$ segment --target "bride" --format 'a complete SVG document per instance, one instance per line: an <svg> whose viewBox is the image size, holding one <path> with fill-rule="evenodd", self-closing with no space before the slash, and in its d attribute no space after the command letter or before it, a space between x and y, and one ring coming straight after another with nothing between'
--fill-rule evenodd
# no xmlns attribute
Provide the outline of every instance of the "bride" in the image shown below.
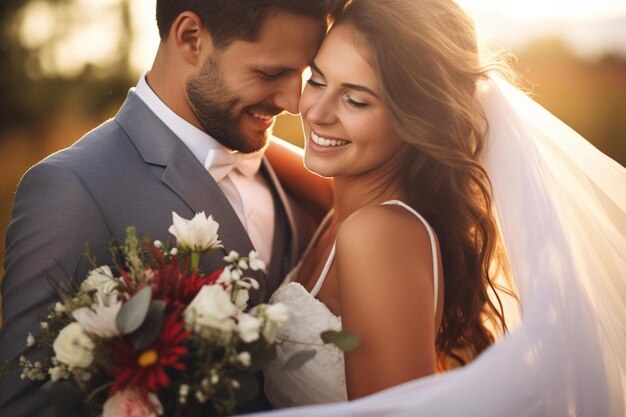
<svg viewBox="0 0 626 417"><path fill-rule="evenodd" d="M352 0L341 12L311 65L312 73L300 102L305 134L305 167L323 177L334 177L334 202L302 260L272 297L289 305L294 316L279 335L278 365L266 373L266 394L276 408L341 401L345 403L303 409L298 415L406 415L565 415L621 416L625 412L626 324L625 288L626 226L625 171L480 62L472 23L452 0ZM511 278L522 309L520 324L492 346L498 332L507 330L496 276ZM282 176L297 193L312 194L303 184L325 187L299 171L287 149L273 144L268 155L286 169ZM320 345L319 333L327 328L349 330L361 339L358 348L345 354L328 345ZM278 368L294 351L316 347L317 356L297 371L285 372Z"/></svg>

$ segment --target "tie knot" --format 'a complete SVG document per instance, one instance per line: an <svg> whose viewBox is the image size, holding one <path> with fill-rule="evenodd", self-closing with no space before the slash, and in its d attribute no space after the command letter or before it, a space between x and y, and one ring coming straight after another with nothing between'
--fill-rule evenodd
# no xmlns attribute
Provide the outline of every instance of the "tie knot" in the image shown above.
<svg viewBox="0 0 626 417"><path fill-rule="evenodd" d="M262 161L263 153L257 152L250 154L243 154L235 151L231 152L220 149L211 149L208 155L205 163L205 167L217 183L230 174L233 169L237 170L247 177L251 177L257 173Z"/></svg>

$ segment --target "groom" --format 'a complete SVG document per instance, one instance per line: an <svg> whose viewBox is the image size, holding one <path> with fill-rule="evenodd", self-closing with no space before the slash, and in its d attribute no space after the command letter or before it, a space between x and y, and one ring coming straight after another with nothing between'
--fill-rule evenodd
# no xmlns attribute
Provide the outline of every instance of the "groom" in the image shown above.
<svg viewBox="0 0 626 417"><path fill-rule="evenodd" d="M99 264L111 264L107 246L113 238L122 239L128 226L135 226L138 232L166 242L173 211L188 219L201 210L213 216L220 225L219 233L225 248L244 254L255 248L267 265L267 275L259 277L265 298L271 294L298 255L297 211L292 209L263 154L274 119L281 112L297 113L303 72L313 58L326 30L327 2L323 0L158 0L156 14L161 41L152 69L141 77L116 116L72 145L37 164L26 173L17 191L6 239L5 274L2 283L4 325L0 331L0 364L26 353L33 362L44 353L25 347L28 333L38 334L39 321L44 319L47 308L57 300L55 284L67 276L82 281L89 266L84 256L86 242ZM14 417L39 415L52 402L39 391L37 383L19 380L19 370L0 378L0 414ZM223 253L204 260L203 270L208 272L221 265Z"/></svg>

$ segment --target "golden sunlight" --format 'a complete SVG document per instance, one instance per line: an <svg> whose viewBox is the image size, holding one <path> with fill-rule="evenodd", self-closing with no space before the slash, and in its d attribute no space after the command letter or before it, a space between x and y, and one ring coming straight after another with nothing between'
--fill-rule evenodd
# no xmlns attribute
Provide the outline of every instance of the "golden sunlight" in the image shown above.
<svg viewBox="0 0 626 417"><path fill-rule="evenodd" d="M626 14L626 3L613 0L599 0L593 1L583 0L470 0L455 0L471 14L498 16L497 15L524 20L540 20L544 19L555 20L585 20L606 18Z"/></svg>

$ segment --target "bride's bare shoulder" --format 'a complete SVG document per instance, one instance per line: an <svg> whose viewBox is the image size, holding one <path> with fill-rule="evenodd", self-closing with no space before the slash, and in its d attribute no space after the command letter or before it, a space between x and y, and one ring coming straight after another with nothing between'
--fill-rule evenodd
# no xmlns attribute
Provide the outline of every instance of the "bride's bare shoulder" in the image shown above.
<svg viewBox="0 0 626 417"><path fill-rule="evenodd" d="M388 265L404 257L403 265L432 263L431 247L430 238L426 227L415 215L405 208L395 205L378 205L376 206L368 206L358 210L345 220L340 227L337 234L337 257L340 262L347 263L358 262L366 264L374 263Z"/></svg>

